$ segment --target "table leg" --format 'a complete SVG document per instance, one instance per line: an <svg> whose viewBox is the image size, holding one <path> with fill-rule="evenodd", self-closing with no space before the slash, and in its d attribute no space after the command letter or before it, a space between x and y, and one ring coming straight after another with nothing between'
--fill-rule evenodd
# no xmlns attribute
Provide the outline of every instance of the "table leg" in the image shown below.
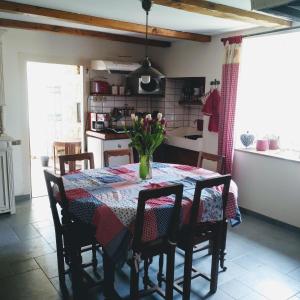
<svg viewBox="0 0 300 300"><path fill-rule="evenodd" d="M227 226L228 222L226 219L224 222L223 220L222 229L221 243L220 252L220 267L224 270L222 271L226 271L227 267L225 267L224 262L225 264L226 249L227 231Z"/></svg>
<svg viewBox="0 0 300 300"><path fill-rule="evenodd" d="M122 298L117 294L117 293L114 287L115 275L115 265L114 263L104 250L103 253L103 259L104 279L104 295L106 299L113 300L117 300Z"/></svg>

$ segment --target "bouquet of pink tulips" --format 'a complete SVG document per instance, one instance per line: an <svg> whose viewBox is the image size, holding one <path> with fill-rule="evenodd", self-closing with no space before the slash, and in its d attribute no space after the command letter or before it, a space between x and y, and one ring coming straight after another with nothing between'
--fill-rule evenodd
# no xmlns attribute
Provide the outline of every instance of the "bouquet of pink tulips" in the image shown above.
<svg viewBox="0 0 300 300"><path fill-rule="evenodd" d="M165 135L165 128L166 122L161 113L157 113L157 118L152 118L151 114L149 114L144 117L139 117L132 113L131 117L133 124L132 129L128 133L131 139L131 143L130 146L136 149L140 157L140 176L142 179L151 178L151 174L150 161L154 152L160 144L164 141Z"/></svg>

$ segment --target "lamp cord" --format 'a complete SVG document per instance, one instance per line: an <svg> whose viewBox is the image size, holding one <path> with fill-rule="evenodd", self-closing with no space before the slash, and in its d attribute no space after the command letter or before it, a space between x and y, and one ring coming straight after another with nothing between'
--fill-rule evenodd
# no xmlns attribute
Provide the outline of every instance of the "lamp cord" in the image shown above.
<svg viewBox="0 0 300 300"><path fill-rule="evenodd" d="M145 57L148 58L148 21L149 11L146 11L146 33L145 38L146 36L145 47Z"/></svg>

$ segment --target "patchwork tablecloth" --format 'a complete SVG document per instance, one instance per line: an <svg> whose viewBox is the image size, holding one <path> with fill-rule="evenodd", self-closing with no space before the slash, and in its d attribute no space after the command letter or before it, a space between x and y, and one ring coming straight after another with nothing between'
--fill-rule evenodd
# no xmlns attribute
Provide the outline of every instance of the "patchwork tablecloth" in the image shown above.
<svg viewBox="0 0 300 300"><path fill-rule="evenodd" d="M77 171L63 176L64 183L70 211L74 216L84 222L96 225L96 238L106 251L117 264L123 262L130 247L133 226L136 214L138 194L142 189L155 188L180 183L184 185L181 222L186 223L194 194L196 180L217 176L218 174L210 171L189 166L172 164L152 163L152 180L141 181L138 176L139 164L131 164L120 167ZM144 233L143 240L151 240L163 234L170 214L173 201L173 197L166 197L148 201L146 207ZM198 219L204 222L222 220L222 202L220 190L215 189L205 189L202 195L202 209ZM240 216L237 203L237 185L232 181L226 211L226 217L240 223Z"/></svg>

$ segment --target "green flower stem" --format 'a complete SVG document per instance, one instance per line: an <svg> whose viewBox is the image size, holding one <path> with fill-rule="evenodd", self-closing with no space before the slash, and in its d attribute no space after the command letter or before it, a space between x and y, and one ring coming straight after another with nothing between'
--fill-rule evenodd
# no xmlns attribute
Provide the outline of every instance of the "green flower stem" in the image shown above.
<svg viewBox="0 0 300 300"><path fill-rule="evenodd" d="M150 163L150 155L140 155L140 159L139 174L140 178L143 180L147 179L149 175L151 166Z"/></svg>

